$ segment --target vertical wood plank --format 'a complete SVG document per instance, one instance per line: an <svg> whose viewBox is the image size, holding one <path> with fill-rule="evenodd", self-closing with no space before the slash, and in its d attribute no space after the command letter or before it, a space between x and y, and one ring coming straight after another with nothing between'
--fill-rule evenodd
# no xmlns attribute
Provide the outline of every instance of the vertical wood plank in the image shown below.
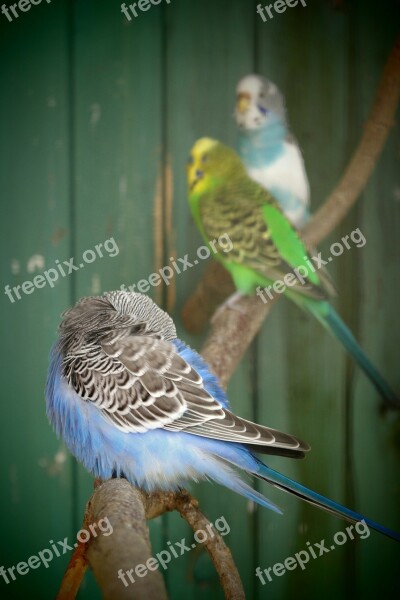
<svg viewBox="0 0 400 600"><path fill-rule="evenodd" d="M61 312L69 302L70 279L60 277L53 287L33 288L28 296L20 291L21 297L12 303L5 294L4 286L20 286L45 270L56 267L55 260L67 260L70 254L69 210L68 101L68 52L66 2L62 0L50 6L40 6L9 23L2 14L0 38L0 63L2 87L0 98L0 193L2 206L1 235L2 290L0 304L1 316L1 387L2 391L0 444L2 492L0 499L2 542L0 565L14 567L45 548L51 548L50 539L56 543L67 536L70 540L75 533L72 522L71 460L49 426L45 415L44 390L50 348L56 338L56 330ZM47 569L42 565L24 575L15 572L16 581L0 579L2 598L55 596L64 569L69 557L65 555L53 559Z"/></svg>
<svg viewBox="0 0 400 600"><path fill-rule="evenodd" d="M167 168L171 171L173 190L172 202L166 205L171 224L166 233L166 258L188 254L190 259L195 259L197 250L204 243L193 223L188 206L185 168L190 148L199 137L210 136L234 146L236 134L233 112L235 99L234 91L237 80L246 72L253 69L254 13L248 3L240 0L224 2L176 0L165 8L166 30L166 53L165 76L167 90L165 119ZM245 500L214 484L206 483L191 487L199 501L201 508L212 521L223 514L232 529L225 539L232 551L247 589L248 597L252 597L254 582L252 575L253 563L252 533L253 529L253 517ZM221 598L222 594L214 569L205 553L200 547L171 564L167 574L170 596L177 600L181 598ZM198 265L175 277L175 291L167 297L169 309L175 306L173 314L182 338L193 347L201 348L200 338L192 338L182 329L179 315L180 309L198 280L206 261L199 261ZM238 370L228 389L228 393L235 411L247 418L252 418L252 404L253 382L251 378L249 362L247 358ZM180 518L169 514L167 536L169 540L191 539L191 534Z"/></svg>
<svg viewBox="0 0 400 600"><path fill-rule="evenodd" d="M400 324L398 308L400 300L399 274L400 262L398 239L400 220L400 205L398 200L399 178L399 111L391 134L359 207L357 224L365 235L367 243L357 255L358 293L352 298L355 308L360 339L369 355L396 391L400 390L398 359ZM354 465L354 495L363 512L400 532L399 505L400 501L399 462L400 455L399 414L379 414L379 398L365 379L357 374L354 379L352 446ZM381 72L397 36L400 19L400 7L397 2L372 3L366 8L364 3L357 2L355 8L354 59L358 73L358 123L361 128L368 114ZM387 597L400 593L397 572L398 544L371 532L370 537L359 542L355 559L355 593L361 596L382 594Z"/></svg>
<svg viewBox="0 0 400 600"><path fill-rule="evenodd" d="M295 23L276 22L265 39L269 49L280 47L273 60L273 53L264 52L266 74L279 83L284 82L292 127L302 146L311 183L313 210L326 195L337 180L362 131L362 120L354 124L353 116L360 113L360 103L354 102L360 71L371 72L370 53L365 50L370 44L371 31L358 40L358 60L354 61L354 25L358 16L353 11L333 12L325 8L311 7L296 17ZM352 379L363 381L363 392L354 434L359 436L361 428L364 433L354 444L363 453L368 439L375 436L377 413L367 424L364 412L371 397L376 409L376 395L370 384L344 353L335 340L329 338L319 325L299 314L296 308L279 306L285 340L273 348L283 348L287 359L281 354L276 358L267 350L262 361L263 373L270 368L276 381L275 362L280 360L278 393L286 386L288 419L286 428L299 433L312 444L312 453L302 465L293 465L289 472L311 487L360 510L365 506L360 493L352 493L353 483L348 481L353 449L345 433L352 424L347 407L354 394ZM300 587L308 598L318 597L322 586L329 598L355 587L357 574L354 568L354 556L362 545L349 542L346 546L308 565L306 571L296 571L268 584L268 591L272 598L285 597ZM329 540L335 532L345 530L345 523L322 514L310 507L298 507L296 520L292 515L285 525L284 541L269 548L262 563L267 567L304 548L307 541L317 541L323 537ZM359 273L362 251L354 249L336 260L329 269L336 280L339 293L336 303L338 310L357 335L357 313L365 300L358 290ZM361 225L354 211L321 249L327 252L331 243ZM371 105L374 90L386 57L382 51L375 82L370 77L364 118ZM270 414L284 422L286 409L274 406L267 408ZM390 18L381 11L382 27L385 32ZM385 512L375 513L375 519L385 520ZM293 500L287 500L288 509L294 510ZM266 591L260 586L259 593L261 598ZM267 328L274 326L268 322L264 331L267 338ZM391 48L386 37L386 53ZM369 495L364 486L364 501ZM391 544L386 540L380 539L380 544ZM395 494L389 504L397 501ZM275 343L270 335L268 344ZM274 518L265 515L267 522ZM359 478L359 467L354 475ZM367 12L363 3L363 15ZM382 462L382 447L379 454Z"/></svg>
<svg viewBox="0 0 400 600"><path fill-rule="evenodd" d="M112 236L119 247L119 254L112 258L106 255L76 274L76 296L80 297L136 284L142 279L146 279L155 269L159 232L154 232L154 212L159 209L159 200L162 181L161 139L161 12L154 9L129 23L114 3L89 1L77 1L74 18L75 36L75 152L76 160L75 253L77 257ZM79 466L78 477L78 506L81 515L92 488L92 478ZM151 523L154 551L161 544L162 526L160 518ZM94 587L91 583L85 593L94 594ZM153 287L148 293L154 297L158 290Z"/></svg>
<svg viewBox="0 0 400 600"><path fill-rule="evenodd" d="M338 343L312 318L284 299L274 310L264 328L259 342L260 380L259 421L301 436L311 444L312 451L305 461L291 463L286 459L270 459L269 464L308 486L339 501L343 501L344 419L343 377L345 356ZM338 179L345 162L346 130L348 19L321 3L300 6L267 23L258 22L258 41L257 62L259 71L278 84L286 98L290 126L302 149L310 182L312 210L316 210ZM282 494L263 484L264 492L286 511L283 518L261 510L259 515L262 532L259 542L259 565L268 568L307 547L306 542L318 541L323 537L329 538L343 527L343 523L294 498ZM329 598L343 592L342 567L345 554L338 551L308 565L305 571L298 569L281 577L273 576L267 590L258 581L258 592L260 599L268 591L272 598L289 597L301 585L304 595L310 598L323 586ZM334 278L338 265L334 263L328 269ZM324 243L319 250L326 253L330 244Z"/></svg>

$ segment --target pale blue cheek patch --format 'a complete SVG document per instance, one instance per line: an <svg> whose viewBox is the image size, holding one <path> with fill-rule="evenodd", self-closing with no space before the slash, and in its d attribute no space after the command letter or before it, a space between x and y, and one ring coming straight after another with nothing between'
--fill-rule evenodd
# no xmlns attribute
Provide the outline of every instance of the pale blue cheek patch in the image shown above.
<svg viewBox="0 0 400 600"><path fill-rule="evenodd" d="M269 109L266 108L261 105L258 105L257 103L257 107L260 112L264 115L266 115L270 112Z"/></svg>

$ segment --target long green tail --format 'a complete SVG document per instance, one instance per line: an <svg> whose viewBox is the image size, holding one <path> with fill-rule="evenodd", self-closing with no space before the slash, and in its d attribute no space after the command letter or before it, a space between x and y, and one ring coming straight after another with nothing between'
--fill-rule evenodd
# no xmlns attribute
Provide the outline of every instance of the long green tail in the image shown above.
<svg viewBox="0 0 400 600"><path fill-rule="evenodd" d="M308 301L301 303L301 306L314 314L320 321L343 345L371 381L385 401L394 408L400 408L400 400L376 368L367 357L356 340L352 333L331 305L327 302L322 302Z"/></svg>

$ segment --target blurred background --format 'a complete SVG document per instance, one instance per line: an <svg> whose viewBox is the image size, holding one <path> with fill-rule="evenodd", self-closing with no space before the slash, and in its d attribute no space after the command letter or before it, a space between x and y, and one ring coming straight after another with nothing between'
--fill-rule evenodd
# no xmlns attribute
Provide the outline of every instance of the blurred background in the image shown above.
<svg viewBox="0 0 400 600"><path fill-rule="evenodd" d="M0 428L2 493L0 497L1 547L0 566L11 567L50 546L49 540L75 540L94 481L68 454L45 420L44 391L49 349L55 340L60 314L78 298L138 282L167 263L170 256L193 256L202 242L188 212L184 171L188 152L195 139L208 134L234 146L236 135L233 113L236 83L241 76L256 71L276 82L286 96L290 124L302 148L311 185L312 210L316 210L339 179L361 135L386 60L395 40L400 20L399 4L392 0L308 1L264 23L256 12L257 2L245 0L173 0L161 3L129 22L115 0L55 0L35 6L10 22L0 13L0 114L1 266L2 287L19 285L72 256L78 265L84 252L113 237L119 248L118 256L98 258L77 271L12 303L4 292L1 296L2 394ZM300 435L314 448L304 462L272 457L269 464L319 491L400 531L400 432L398 414L380 414L377 393L336 342L314 321L285 300L278 302L228 388L233 408L241 415ZM311 544L345 530L347 524L268 486L259 487L286 511L283 517L255 507L219 486L205 483L191 488L211 521L223 515L232 529L224 539L232 551L249 599L327 598L385 596L398 592L399 545L374 533L366 540L355 540L263 586L255 576L255 567L267 568ZM400 391L398 362L399 328L400 141L397 121L363 196L321 250L359 226L368 242L362 249L354 248L334 260L329 270L338 287L337 308L395 390ZM213 566L201 547L171 562L165 576L171 599L223 598ZM54 598L70 553L7 584L0 576L1 598ZM176 277L168 288L152 287L151 296L173 314L181 337L200 350L203 337L188 336L180 322L180 312L206 265L206 261ZM175 513L150 523L154 553L192 534ZM100 593L90 573L84 581L79 598L98 599Z"/></svg>

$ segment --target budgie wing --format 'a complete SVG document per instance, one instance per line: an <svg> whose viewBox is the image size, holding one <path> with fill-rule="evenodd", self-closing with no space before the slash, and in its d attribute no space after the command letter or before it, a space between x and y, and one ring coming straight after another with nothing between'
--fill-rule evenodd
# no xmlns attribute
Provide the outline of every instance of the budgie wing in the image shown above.
<svg viewBox="0 0 400 600"><path fill-rule="evenodd" d="M241 443L259 447L260 451L301 456L309 447L293 436L251 423L236 416L226 409L205 389L201 375L186 361L181 357L173 344L156 336L129 336L122 339L119 331L105 343L85 346L72 355L67 355L64 360L64 375L82 399L94 403L101 411L104 417L124 432L145 432L153 429L162 428L174 431L182 431L210 438Z"/></svg>
<svg viewBox="0 0 400 600"><path fill-rule="evenodd" d="M303 267L302 273L307 273L304 283L297 279L292 287L293 290L316 299L325 299L326 295L321 285L320 279L307 263L309 259L306 249L298 234L269 193L249 179L245 184L229 185L204 195L200 205L200 215L203 229L209 240L225 233L229 235L233 248L224 256L225 260L248 267L267 279L274 281L281 280L289 273L295 274L295 268Z"/></svg>

